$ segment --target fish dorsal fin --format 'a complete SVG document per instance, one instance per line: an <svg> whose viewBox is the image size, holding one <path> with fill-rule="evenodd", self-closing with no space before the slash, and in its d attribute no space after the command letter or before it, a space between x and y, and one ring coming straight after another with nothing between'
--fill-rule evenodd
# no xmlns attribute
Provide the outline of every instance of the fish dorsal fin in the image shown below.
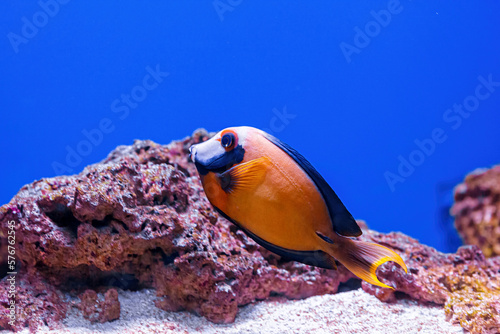
<svg viewBox="0 0 500 334"><path fill-rule="evenodd" d="M313 181L320 192L327 206L332 222L334 231L340 235L352 237L358 236L362 234L361 230L354 219L333 190L329 185L313 166L298 152L294 149L273 136L264 132L263 133L264 137L277 146L291 157L306 173Z"/></svg>
<svg viewBox="0 0 500 334"><path fill-rule="evenodd" d="M230 193L237 191L253 189L262 182L266 174L267 168L270 162L268 157L265 156L260 158L254 159L245 163L239 164L218 175L221 187L225 192Z"/></svg>

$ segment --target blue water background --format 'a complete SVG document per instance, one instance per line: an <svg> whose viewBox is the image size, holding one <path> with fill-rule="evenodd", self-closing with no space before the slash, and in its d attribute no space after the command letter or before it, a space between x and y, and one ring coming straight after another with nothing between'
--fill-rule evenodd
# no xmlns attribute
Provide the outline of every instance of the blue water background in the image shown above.
<svg viewBox="0 0 500 334"><path fill-rule="evenodd" d="M136 139L150 139L163 144L189 135L200 126L213 131L236 125L248 125L266 129L301 152L323 175L355 217L366 220L370 227L382 232L401 231L443 251L454 251L459 243L447 211L452 202L453 186L472 170L500 163L500 87L479 88L480 100L474 97L482 79L500 82L500 3L496 1L343 1L114 1L42 1L2 1L0 5L0 95L1 125L0 204L7 203L23 185L44 177L78 173L87 165L101 160L118 145L129 145ZM446 111L465 99L472 110L467 118ZM415 141L428 142L434 132L439 141L422 153ZM401 158L413 161L418 165L398 173ZM127 106L121 97L135 93L137 101ZM396 183L387 182L387 175L400 175ZM160 70L156 82L148 73ZM72 149L79 157L67 159ZM95 135L91 144L85 133Z"/></svg>

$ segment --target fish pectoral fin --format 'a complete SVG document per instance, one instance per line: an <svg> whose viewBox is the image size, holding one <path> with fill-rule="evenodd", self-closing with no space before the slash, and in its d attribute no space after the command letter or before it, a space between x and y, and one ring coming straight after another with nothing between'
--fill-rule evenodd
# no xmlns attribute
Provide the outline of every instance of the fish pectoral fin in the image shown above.
<svg viewBox="0 0 500 334"><path fill-rule="evenodd" d="M230 193L236 191L253 189L264 180L270 160L268 157L264 156L235 166L224 172L218 175L219 180L221 187L225 192Z"/></svg>

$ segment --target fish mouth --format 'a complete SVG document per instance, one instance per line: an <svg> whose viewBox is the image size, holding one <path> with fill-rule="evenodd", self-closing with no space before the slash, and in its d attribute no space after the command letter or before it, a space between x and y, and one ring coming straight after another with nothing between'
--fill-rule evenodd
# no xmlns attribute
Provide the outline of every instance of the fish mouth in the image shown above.
<svg viewBox="0 0 500 334"><path fill-rule="evenodd" d="M209 172L220 173L224 172L236 164L240 163L243 159L245 151L241 144L228 151L223 148L220 143L212 138L212 139L202 143L193 145L190 148L190 158L195 164L199 172L200 172L204 175Z"/></svg>
<svg viewBox="0 0 500 334"><path fill-rule="evenodd" d="M232 167L234 165L232 164L231 164L216 168L210 168L219 161L224 158L224 155L221 155L216 159L209 163L208 165L202 167L209 171L216 173L222 173L226 171Z"/></svg>
<svg viewBox="0 0 500 334"><path fill-rule="evenodd" d="M195 162L194 157L195 153L196 155L196 150L195 145L192 145L189 149L189 157L191 161L191 162Z"/></svg>
<svg viewBox="0 0 500 334"><path fill-rule="evenodd" d="M212 161L207 165L204 167L210 170L211 169L210 167L215 164L219 161L224 158L224 155L220 155L218 158ZM223 166L222 168L224 168Z"/></svg>
<svg viewBox="0 0 500 334"><path fill-rule="evenodd" d="M206 165L199 161L196 156L197 151L196 149L196 145L192 145L189 149L189 156L190 160L194 163L200 173L204 175L208 172L221 173L225 172L226 171L233 166L232 165L232 164L216 168L212 168L212 166L217 164L220 160L224 159L225 155L220 155L219 157L207 164Z"/></svg>

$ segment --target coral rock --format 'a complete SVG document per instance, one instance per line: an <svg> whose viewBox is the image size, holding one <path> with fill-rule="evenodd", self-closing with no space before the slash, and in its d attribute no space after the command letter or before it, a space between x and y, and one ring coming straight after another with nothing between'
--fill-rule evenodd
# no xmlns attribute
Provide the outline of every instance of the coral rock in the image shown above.
<svg viewBox="0 0 500 334"><path fill-rule="evenodd" d="M0 281L0 329L7 329L15 331L23 329L25 327L29 327L31 332L35 332L40 326L45 325L52 329L58 328L61 321L66 317L67 305L63 300L63 294L52 286L36 273L31 273L21 272L14 276L9 275ZM15 319L10 318L11 312L9 303L11 299L9 295L11 291L11 282L15 284Z"/></svg>
<svg viewBox="0 0 500 334"><path fill-rule="evenodd" d="M131 146L119 146L102 162L86 167L80 174L43 179L23 187L10 202L0 208L0 239L9 221L16 221L16 255L22 267L39 275L54 290L81 296L85 300L94 300L95 296L86 289L101 291L110 287L126 289L156 288L158 298L156 305L166 310L191 310L215 322L225 323L234 321L239 306L277 294L290 298L302 298L314 295L336 292L340 284L354 276L342 266L338 271L321 269L283 260L259 246L234 226L216 213L206 198L194 166L188 159L188 149L193 144L207 139L210 135L205 131L198 131L191 137L164 146L148 141L137 141ZM107 315L106 300L97 303L102 312L92 313L83 301L82 309L92 321L106 321L118 316L115 310ZM53 303L57 314L65 314L67 302ZM40 315L41 321L49 321L48 312ZM1 303L0 312L7 312L6 304Z"/></svg>
<svg viewBox="0 0 500 334"><path fill-rule="evenodd" d="M291 298L304 298L310 296L331 293L360 280L340 264L336 270L322 269L283 259L259 246L238 228L217 214L205 196L194 165L188 161L188 150L191 145L207 139L210 135L205 131L197 131L193 136L164 146L148 141L136 141L132 146L119 146L102 162L86 167L80 174L43 179L24 186L10 202L0 208L0 248L5 247L8 221L15 221L17 261L20 269L17 278L18 312L16 326L11 327L2 315L0 328L17 330L25 326L34 331L42 322L54 327L65 315L70 302L61 296L80 297L79 307L87 319L98 322L109 321L120 317L120 306L115 288L128 289L155 288L157 293L156 306L165 310L189 310L217 323L230 323L234 320L240 306L275 295ZM486 258L477 246L461 247L456 254L444 254L400 233L383 234L368 230L364 222L359 222L365 232L359 239L380 243L393 249L401 255L410 270L408 274L391 261L378 268L378 276L384 283L394 285L395 290L381 288L362 283L364 290L387 302L403 297L444 305L450 321L457 322L470 331L479 333L480 327L491 333L500 326L498 303L499 298L500 258ZM0 314L9 315L7 292L9 287L4 262L0 262L3 267L0 285ZM485 194L489 205L498 199L491 190ZM95 291L105 294L101 298ZM479 194L474 200L479 204Z"/></svg>
<svg viewBox="0 0 500 334"><path fill-rule="evenodd" d="M104 298L100 298L94 290L86 290L80 297L81 302L78 306L82 312L83 316L91 322L98 322L102 323L118 319L120 316L120 304L118 298L118 292L114 289L110 289L104 294Z"/></svg>
<svg viewBox="0 0 500 334"><path fill-rule="evenodd" d="M483 252L487 257L500 255L500 165L487 170L478 170L468 175L463 183L459 185L455 188L455 203L452 209L452 213L455 217L455 225L461 236L466 244L476 245L481 248Z"/></svg>
<svg viewBox="0 0 500 334"><path fill-rule="evenodd" d="M363 289L384 301L395 301L397 296L405 296L418 301L426 303L430 302L445 306L445 311L448 319L473 333L498 333L500 329L500 257L492 258L486 258L477 246L461 246L455 254L443 254L431 247L419 244L416 240L399 233L390 233L386 235L371 231L364 231L363 239L370 240L395 249L402 257L408 268L409 274L405 274L397 265L391 262L386 263L379 267L377 274L380 279L388 284L393 284L395 290L377 287L364 282L362 284Z"/></svg>

